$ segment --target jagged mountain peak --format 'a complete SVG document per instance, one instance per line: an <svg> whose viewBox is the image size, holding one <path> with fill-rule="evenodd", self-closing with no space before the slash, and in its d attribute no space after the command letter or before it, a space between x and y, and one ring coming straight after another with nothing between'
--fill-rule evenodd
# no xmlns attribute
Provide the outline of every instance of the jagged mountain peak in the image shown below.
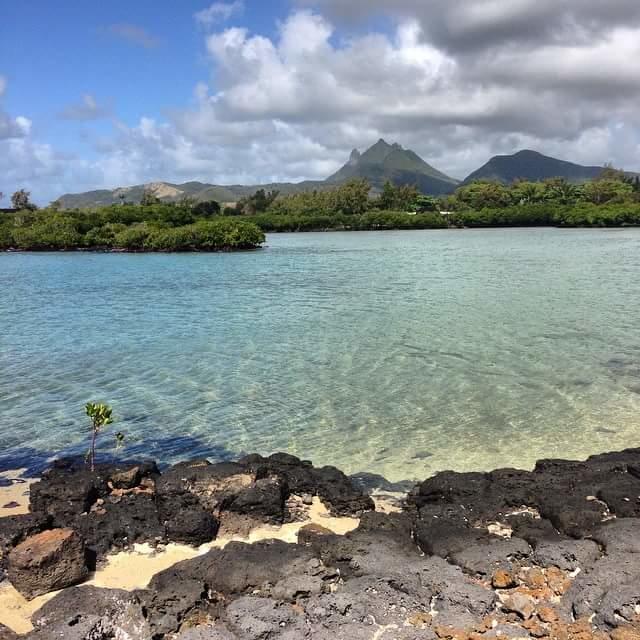
<svg viewBox="0 0 640 640"><path fill-rule="evenodd" d="M429 165L413 151L404 148L397 142L390 144L381 137L377 142L362 153L352 153L348 162L336 173L327 179L327 183L339 183L352 178L365 178L379 191L387 180L397 184L408 184L415 185L423 192L437 195L451 193L457 185L457 181Z"/></svg>
<svg viewBox="0 0 640 640"><path fill-rule="evenodd" d="M361 154L358 149L354 148L351 153L350 156L349 163L353 165L357 164L360 160L361 156Z"/></svg>

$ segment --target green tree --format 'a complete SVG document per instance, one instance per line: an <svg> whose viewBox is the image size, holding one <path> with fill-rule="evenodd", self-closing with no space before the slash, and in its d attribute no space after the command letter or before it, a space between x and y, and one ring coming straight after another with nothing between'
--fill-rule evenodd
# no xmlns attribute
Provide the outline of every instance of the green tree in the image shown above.
<svg viewBox="0 0 640 640"><path fill-rule="evenodd" d="M123 223L108 223L102 226L90 229L85 235L85 241L87 246L97 248L109 248L114 246L116 242L116 236L128 228Z"/></svg>
<svg viewBox="0 0 640 640"><path fill-rule="evenodd" d="M545 201L545 188L543 184L539 182L534 182L523 180L515 182L511 187L511 195L512 201L516 204L529 204L541 202Z"/></svg>
<svg viewBox="0 0 640 640"><path fill-rule="evenodd" d="M632 185L614 178L615 179L598 179L585 184L584 187L584 199L588 202L598 205L605 204L609 202L623 202L629 198L633 192L633 187Z"/></svg>
<svg viewBox="0 0 640 640"><path fill-rule="evenodd" d="M242 215L253 215L266 212L268 209L279 196L279 191L275 190L267 192L263 189L259 189L251 196L240 199L236 205L236 213Z"/></svg>
<svg viewBox="0 0 640 640"><path fill-rule="evenodd" d="M151 233L151 229L148 224L143 222L142 223L129 226L116 234L114 240L114 246L117 248L133 251L138 251L144 248L145 242Z"/></svg>
<svg viewBox="0 0 640 640"><path fill-rule="evenodd" d="M419 195L416 199L414 205L417 213L433 212L437 212L439 209L439 204L437 199L432 196L426 195Z"/></svg>
<svg viewBox="0 0 640 640"><path fill-rule="evenodd" d="M87 403L85 407L86 415L91 419L92 425L92 431L91 444L87 456L91 471L94 472L95 468L95 455L97 439L103 428L113 423L112 410L107 404Z"/></svg>
<svg viewBox="0 0 640 640"><path fill-rule="evenodd" d="M620 182L627 182L627 174L622 170L614 168L612 164L606 164L604 168L600 174L594 181L608 181L612 180Z"/></svg>
<svg viewBox="0 0 640 640"><path fill-rule="evenodd" d="M346 182L336 189L330 192L330 201L334 213L341 213L347 215L363 215L370 207L369 195L371 188L370 183L365 179L353 179Z"/></svg>
<svg viewBox="0 0 640 640"><path fill-rule="evenodd" d="M15 215L16 223L21 222L14 227L13 236L16 247L25 250L65 250L75 248L82 245L83 236L78 229L78 220L68 215L43 212L25 214L21 212Z"/></svg>
<svg viewBox="0 0 640 640"><path fill-rule="evenodd" d="M472 209L480 210L480 209L497 207L497 208L509 206L512 202L510 189L501 183L493 181L475 181L457 189L455 193L458 200Z"/></svg>
<svg viewBox="0 0 640 640"><path fill-rule="evenodd" d="M396 189L394 185L388 180L384 183L383 188L378 201L379 208L383 210L393 210L396 197Z"/></svg>
<svg viewBox="0 0 640 640"><path fill-rule="evenodd" d="M242 211L238 209L237 203L236 205L229 205L225 206L223 212L223 216L236 216L241 215Z"/></svg>
<svg viewBox="0 0 640 640"><path fill-rule="evenodd" d="M412 185L395 185L389 181L386 181L377 203L379 209L391 211L405 211L415 210L416 200L420 194L416 187Z"/></svg>
<svg viewBox="0 0 640 640"><path fill-rule="evenodd" d="M572 204L580 197L580 188L576 185L569 182L564 178L552 178L544 181L543 184L545 192L545 200L565 205Z"/></svg>
<svg viewBox="0 0 640 640"><path fill-rule="evenodd" d="M20 210L33 210L37 207L30 202L30 193L24 189L20 189L11 196L11 200L13 208Z"/></svg>
<svg viewBox="0 0 640 640"><path fill-rule="evenodd" d="M206 201L195 204L192 208L192 211L195 216L199 218L207 218L219 215L220 213L220 205L218 202L211 200L213 201Z"/></svg>

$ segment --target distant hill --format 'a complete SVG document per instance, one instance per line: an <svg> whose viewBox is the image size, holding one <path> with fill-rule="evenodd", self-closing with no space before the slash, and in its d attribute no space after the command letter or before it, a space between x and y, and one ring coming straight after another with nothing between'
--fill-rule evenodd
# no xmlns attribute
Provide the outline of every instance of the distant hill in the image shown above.
<svg viewBox="0 0 640 640"><path fill-rule="evenodd" d="M604 167L584 166L554 158L529 150L520 151L512 155L495 156L483 166L468 176L462 183L432 167L415 153L397 144L389 144L382 139L362 153L354 149L347 163L338 171L323 181L306 181L298 183L277 183L258 185L231 185L223 186L198 182L189 182L181 184L161 182L60 196L59 201L62 208L90 208L124 202L139 203L146 189L163 201L174 202L187 197L200 201L215 200L222 203L232 203L262 188L288 194L317 189L328 189L354 178L368 179L375 191L380 191L387 180L397 185L415 185L423 193L437 196L453 193L458 186L477 180L494 180L509 184L517 179L537 181L555 177L562 177L574 183L580 183L597 177Z"/></svg>
<svg viewBox="0 0 640 640"><path fill-rule="evenodd" d="M416 185L421 192L433 195L442 195L452 193L458 185L458 181L432 167L411 150L406 150L398 144L389 144L381 138L377 143L361 154L358 150L353 150L347 164L327 179L328 183L340 183L353 178L366 178L376 190L380 190L387 180L397 185L409 184Z"/></svg>
<svg viewBox="0 0 640 640"><path fill-rule="evenodd" d="M139 203L147 190L163 201L174 202L189 196L199 202L213 200L223 203L233 203L243 197L251 195L261 188L267 190L279 190L283 195L316 189L328 189L353 178L365 178L370 181L374 190L379 192L387 179L398 185L416 185L421 192L433 195L442 195L452 193L458 185L458 181L433 168L412 151L403 149L399 144L390 145L382 139L363 153L354 150L347 164L336 173L323 181L306 181L298 183L277 183L258 185L233 185L223 186L198 182L190 182L179 184L160 182L118 188L111 190L99 190L76 194L65 194L58 199L61 208L67 209L105 206L122 202Z"/></svg>
<svg viewBox="0 0 640 640"><path fill-rule="evenodd" d="M66 194L57 199L63 209L100 207L123 202L132 203L139 203L147 190L164 202L175 202L187 197L192 198L197 202L215 200L222 203L233 203L245 196L251 195L260 188L268 190L276 189L283 193L292 193L314 188L314 185L323 186L322 182L315 183L310 181L296 184L286 183L249 186L236 185L232 186L222 186L197 182L190 182L179 184L160 182L117 188L113 190L98 190L75 194Z"/></svg>
<svg viewBox="0 0 640 640"><path fill-rule="evenodd" d="M584 166L550 157L532 150L524 150L511 155L502 155L493 157L483 166L471 174L464 180L463 185L476 180L493 180L508 184L518 179L525 179L531 181L539 181L556 177L562 177L573 183L582 183L597 177L603 171L603 167L591 166Z"/></svg>

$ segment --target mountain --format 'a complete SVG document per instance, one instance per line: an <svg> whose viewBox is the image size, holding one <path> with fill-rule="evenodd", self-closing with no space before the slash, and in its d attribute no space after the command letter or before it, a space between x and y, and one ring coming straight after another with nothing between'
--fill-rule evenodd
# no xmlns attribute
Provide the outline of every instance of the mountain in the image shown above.
<svg viewBox="0 0 640 640"><path fill-rule="evenodd" d="M77 208L103 206L118 203L123 201L135 203L140 202L145 191L147 190L160 199L167 201L179 200L184 197L192 197L197 200L218 199L222 201L229 200L234 200L234 195L223 188L218 188L198 182L190 182L181 185L161 182L117 188L113 190L99 190L76 194L65 194L58 199L62 208ZM206 192L213 188L213 194L209 197L198 198L199 194Z"/></svg>
<svg viewBox="0 0 640 640"><path fill-rule="evenodd" d="M411 150L406 150L398 144L389 144L381 138L377 143L361 154L357 149L353 150L347 164L327 179L327 183L340 183L352 178L366 178L376 190L380 190L384 184L388 180L397 185L408 184L417 186L421 192L433 195L440 195L452 193L458 185L458 181L439 171L427 163Z"/></svg>
<svg viewBox="0 0 640 640"><path fill-rule="evenodd" d="M76 194L66 194L57 199L62 209L96 207L119 203L123 201L137 203L147 191L164 201L178 201L185 197L201 201L215 200L222 203L234 203L243 197L251 195L259 189L278 190L282 195L317 189L328 189L353 178L367 178L375 191L380 191L387 180L399 185L405 184L414 185L425 194L440 195L452 193L458 185L458 181L433 168L412 151L403 149L399 144L389 144L381 139L362 154L357 150L353 151L347 165L324 181L306 181L298 183L276 183L260 185L235 185L223 186L198 182L190 182L179 184L160 182L118 188L113 190L99 190Z"/></svg>
<svg viewBox="0 0 640 640"><path fill-rule="evenodd" d="M322 187L324 183L309 181L295 184L291 183L278 183L250 186L240 185L222 186L192 181L181 184L158 182L117 188L112 190L98 190L75 194L66 194L58 198L61 208L65 209L94 207L105 206L122 202L139 203L144 193L148 192L165 202L176 202L186 197L191 198L198 202L214 200L223 203L236 203L240 198L254 194L260 188L267 190L277 190L283 193L292 193Z"/></svg>
<svg viewBox="0 0 640 640"><path fill-rule="evenodd" d="M471 174L464 180L463 184L467 184L475 180L493 180L509 184L518 179L537 181L557 177L562 177L573 183L581 183L595 178L603 171L603 167L589 166L584 166L546 156L535 151L524 150L511 155L494 156L483 166Z"/></svg>

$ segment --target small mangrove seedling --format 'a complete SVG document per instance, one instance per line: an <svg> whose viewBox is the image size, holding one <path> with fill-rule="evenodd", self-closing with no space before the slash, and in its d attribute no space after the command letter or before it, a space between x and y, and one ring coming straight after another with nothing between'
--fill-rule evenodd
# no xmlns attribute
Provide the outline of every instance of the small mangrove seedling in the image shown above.
<svg viewBox="0 0 640 640"><path fill-rule="evenodd" d="M115 448L116 450L120 450L124 444L125 440L125 434L121 432L118 432L115 436L115 441L116 443Z"/></svg>
<svg viewBox="0 0 640 640"><path fill-rule="evenodd" d="M87 456L91 471L95 471L95 454L97 438L102 429L113 422L112 413L112 408L105 404L91 403L87 403L85 408L87 416L92 420L92 433L91 446Z"/></svg>

